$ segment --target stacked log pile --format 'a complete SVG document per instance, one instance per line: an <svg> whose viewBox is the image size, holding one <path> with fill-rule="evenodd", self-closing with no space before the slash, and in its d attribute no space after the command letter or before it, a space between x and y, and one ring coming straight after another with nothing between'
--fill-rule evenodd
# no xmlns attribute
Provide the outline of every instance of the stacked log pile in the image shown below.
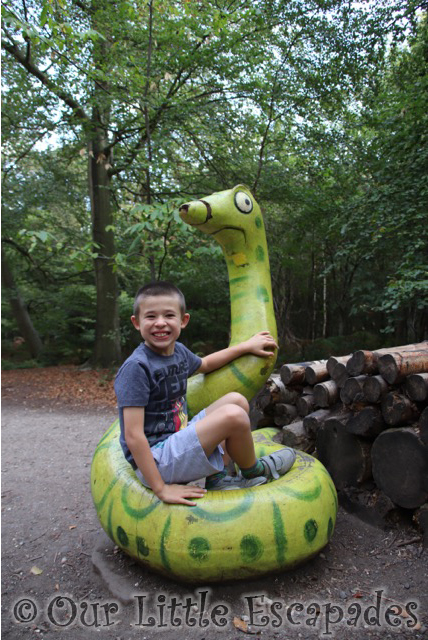
<svg viewBox="0 0 428 640"><path fill-rule="evenodd" d="M327 360L282 365L279 374L273 375L257 398L252 418L255 428L274 424L282 429L282 443L316 455L329 471L339 492L369 484L375 487L379 511L384 512L397 506L405 509L418 510L414 517L426 522L428 495L428 341L420 343L375 351L360 351L341 357L331 357Z"/></svg>

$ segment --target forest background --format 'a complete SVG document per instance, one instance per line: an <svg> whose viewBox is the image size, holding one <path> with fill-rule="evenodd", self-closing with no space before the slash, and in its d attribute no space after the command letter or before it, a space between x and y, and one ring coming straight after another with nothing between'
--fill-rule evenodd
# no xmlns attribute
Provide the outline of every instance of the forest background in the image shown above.
<svg viewBox="0 0 428 640"><path fill-rule="evenodd" d="M66 363L113 367L127 356L139 340L129 321L134 294L141 284L153 279L172 279L185 293L192 319L182 340L197 352L205 353L228 344L230 322L228 278L220 247L182 223L177 213L181 203L242 183L249 186L261 206L266 222L281 361L299 361L428 338L428 3L411 0L197 0L4 0L2 34L3 93L2 362L4 368Z"/></svg>

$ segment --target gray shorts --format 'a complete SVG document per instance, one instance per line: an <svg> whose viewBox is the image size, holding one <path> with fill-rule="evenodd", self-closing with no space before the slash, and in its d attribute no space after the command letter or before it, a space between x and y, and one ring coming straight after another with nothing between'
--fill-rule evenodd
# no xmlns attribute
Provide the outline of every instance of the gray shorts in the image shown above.
<svg viewBox="0 0 428 640"><path fill-rule="evenodd" d="M224 464L222 456L223 450L219 445L208 458L196 434L195 424L205 417L206 413L204 408L189 423L185 428L173 434L164 441L161 446L157 445L150 448L163 481L168 484L177 483L185 484L208 476L223 470ZM137 468L136 475L145 486L149 486L141 471Z"/></svg>

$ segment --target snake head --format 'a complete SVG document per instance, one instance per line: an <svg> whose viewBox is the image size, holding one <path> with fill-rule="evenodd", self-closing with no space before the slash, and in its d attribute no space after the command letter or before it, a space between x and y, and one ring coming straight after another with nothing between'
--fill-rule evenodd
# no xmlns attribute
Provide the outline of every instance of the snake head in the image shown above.
<svg viewBox="0 0 428 640"><path fill-rule="evenodd" d="M183 221L216 239L230 255L251 250L252 239L261 229L264 235L263 222L259 206L246 185L238 185L231 189L214 193L207 197L181 205L179 212Z"/></svg>

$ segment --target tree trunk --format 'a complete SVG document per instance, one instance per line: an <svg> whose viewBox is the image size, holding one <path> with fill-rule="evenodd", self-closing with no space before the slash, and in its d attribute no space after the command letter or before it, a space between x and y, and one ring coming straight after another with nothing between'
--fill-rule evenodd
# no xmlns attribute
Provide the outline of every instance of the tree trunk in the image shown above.
<svg viewBox="0 0 428 640"><path fill-rule="evenodd" d="M7 293L13 314L17 323L19 330L23 337L32 357L37 358L42 351L43 345L38 333L35 329L25 304L19 293L14 281L13 275L10 269L4 252L2 247L1 256L2 278L2 283Z"/></svg>
<svg viewBox="0 0 428 640"><path fill-rule="evenodd" d="M90 142L89 173L89 190L91 198L92 227L93 239L97 256L94 260L96 289L97 296L96 303L96 317L95 344L93 358L93 364L105 367L118 363L120 359L120 348L117 277L114 269L113 258L115 251L114 236L112 230L106 230L109 225L113 225L113 218L111 205L110 178L107 165L109 158L104 153L107 142L99 130L98 135Z"/></svg>
<svg viewBox="0 0 428 640"><path fill-rule="evenodd" d="M94 261L97 297L96 314L95 345L93 359L95 365L110 366L119 362L121 356L120 344L117 276L114 269L115 242L112 228L114 221L111 200L111 177L109 171L112 165L112 158L108 137L111 109L111 100L107 80L94 82L89 148L89 190L91 202L92 225L93 239L97 255ZM104 72L108 71L105 61L108 57L109 42L105 40L94 43L92 56L94 67ZM105 0L92 0L92 27L97 30L97 12L104 9Z"/></svg>

